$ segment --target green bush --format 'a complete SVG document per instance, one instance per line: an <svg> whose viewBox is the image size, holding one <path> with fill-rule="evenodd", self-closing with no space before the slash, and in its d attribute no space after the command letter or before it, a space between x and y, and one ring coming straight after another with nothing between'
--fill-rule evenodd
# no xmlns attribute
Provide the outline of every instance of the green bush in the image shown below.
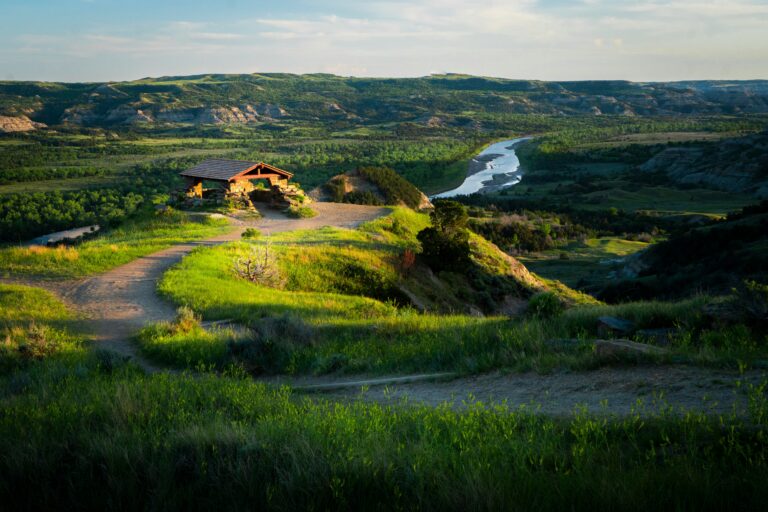
<svg viewBox="0 0 768 512"><path fill-rule="evenodd" d="M453 233L447 233L431 227L418 232L417 238L421 244L422 250L420 257L429 267L436 271L447 270L462 271L470 262L469 234L464 230Z"/></svg>
<svg viewBox="0 0 768 512"><path fill-rule="evenodd" d="M247 228L240 236L244 239L256 239L260 238L262 234L261 231L256 228Z"/></svg>
<svg viewBox="0 0 768 512"><path fill-rule="evenodd" d="M540 292L531 297L529 302L527 311L529 315L541 318L550 318L558 315L564 311L564 304L557 296L557 295L551 292Z"/></svg>
<svg viewBox="0 0 768 512"><path fill-rule="evenodd" d="M345 177L336 177L332 179L324 185L324 188L331 197L331 201L339 203L344 202L345 198Z"/></svg>
<svg viewBox="0 0 768 512"><path fill-rule="evenodd" d="M316 216L317 212L310 207L306 206L290 206L285 212L290 216L296 218L311 218Z"/></svg>
<svg viewBox="0 0 768 512"><path fill-rule="evenodd" d="M354 191L348 193L343 196L343 202L348 203L354 204L369 205L379 206L383 204L382 201L377 198L375 194L368 190L364 191Z"/></svg>

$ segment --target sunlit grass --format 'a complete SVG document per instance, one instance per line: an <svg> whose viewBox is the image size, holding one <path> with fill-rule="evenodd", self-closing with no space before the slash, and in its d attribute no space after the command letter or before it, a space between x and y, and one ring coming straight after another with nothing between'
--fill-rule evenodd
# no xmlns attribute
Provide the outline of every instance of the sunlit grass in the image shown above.
<svg viewBox="0 0 768 512"><path fill-rule="evenodd" d="M105 234L72 247L17 247L11 246L0 249L0 273L8 275L43 275L53 277L76 277L104 271L182 242L207 238L226 232L229 228L226 220L206 217L192 217L179 213L164 216L146 214L139 218L125 223Z"/></svg>
<svg viewBox="0 0 768 512"><path fill-rule="evenodd" d="M397 307L399 277L396 257L402 247L416 243L412 232L406 229L400 237L391 232L395 219L379 220L356 231L331 228L274 235L268 239L196 250L166 274L159 285L160 292L173 301L190 307L208 319L232 319L255 330L250 342L235 348L224 335L205 338L216 357L193 360L220 368L240 363L257 372L284 373L454 371L470 374L500 368L546 372L557 368L588 369L601 364L592 350L599 316L612 315L634 321L638 328L673 327L693 328L698 324L703 298L675 303L653 302L612 306L577 306L554 318L477 317L457 314L424 314L410 308ZM285 288L277 289L256 285L235 275L234 262L255 247L268 247L274 253L285 278ZM170 343L176 348L168 351L162 361L189 368L189 362L183 351L184 335L162 335L148 328L142 337L155 339L154 346ZM563 351L548 342L560 339L579 339ZM488 252L486 265L498 272L506 271ZM200 335L189 336L190 346L199 347ZM575 303L589 303L586 296L580 298L572 293ZM524 269L508 271L522 273Z"/></svg>
<svg viewBox="0 0 768 512"><path fill-rule="evenodd" d="M72 333L71 325L75 320L74 315L57 299L49 292L38 288L16 285L0 284L0 373L6 373L24 366L34 361L56 356L59 357L82 353L83 347L81 338Z"/></svg>

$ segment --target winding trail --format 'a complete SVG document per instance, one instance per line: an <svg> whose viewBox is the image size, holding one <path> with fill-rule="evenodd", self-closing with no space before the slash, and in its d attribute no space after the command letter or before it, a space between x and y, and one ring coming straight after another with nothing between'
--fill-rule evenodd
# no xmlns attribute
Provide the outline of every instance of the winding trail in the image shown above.
<svg viewBox="0 0 768 512"><path fill-rule="evenodd" d="M561 372L545 375L533 373L519 374L494 373L458 378L450 374L340 377L336 376L274 377L259 380L274 385L290 385L297 392L334 400L362 400L387 404L404 402L437 405L447 401L460 408L476 400L489 404L505 403L514 408L524 406L549 415L564 416L571 414L577 405L584 404L592 411L623 415L630 413L640 400L647 405L659 401L675 409L729 413L735 405L741 408L747 403L745 389L768 378L765 370L753 370L740 374L734 371L677 365L667 366L608 367L586 372ZM131 339L135 332L150 322L174 319L177 309L156 294L156 283L168 269L197 247L212 246L239 239L246 228L257 227L265 234L330 226L351 228L387 214L389 210L377 207L329 203L313 203L318 215L310 219L292 219L265 207L262 219L251 221L233 220L233 229L228 233L209 239L181 244L141 258L101 274L74 281L57 281L37 279L8 279L4 280L49 289L80 313L84 319L84 328L99 346L132 359L148 372L173 371L156 365L141 357Z"/></svg>
<svg viewBox="0 0 768 512"><path fill-rule="evenodd" d="M11 279L7 281L42 287L51 290L83 316L83 330L90 335L99 347L132 359L144 369L151 372L165 370L142 357L130 339L136 332L149 323L165 320L174 320L176 313L176 307L161 299L156 292L157 282L168 269L197 247L213 246L240 239L243 231L249 227L256 227L265 234L296 230L314 229L326 226L353 228L364 222L389 214L389 210L384 208L348 204L314 203L313 207L319 215L308 219L294 219L268 208L261 208L263 218L251 221L245 221L232 218L233 229L227 233L208 239L180 244L140 258L100 274L82 279L67 281L28 279Z"/></svg>

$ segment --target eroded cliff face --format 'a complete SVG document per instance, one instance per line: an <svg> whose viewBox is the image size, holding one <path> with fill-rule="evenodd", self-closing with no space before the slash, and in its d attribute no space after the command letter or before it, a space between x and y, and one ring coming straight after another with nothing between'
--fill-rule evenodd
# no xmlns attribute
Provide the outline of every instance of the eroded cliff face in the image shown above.
<svg viewBox="0 0 768 512"><path fill-rule="evenodd" d="M717 143L691 147L665 149L640 167L641 172L664 172L676 182L703 185L731 192L751 193L760 198L768 198L768 132L725 140Z"/></svg>
<svg viewBox="0 0 768 512"><path fill-rule="evenodd" d="M142 123L170 123L215 124L274 122L286 117L300 121L411 122L435 130L467 126L482 120L465 113L639 116L734 115L745 113L768 113L768 81L702 81L667 83L638 83L619 81L555 82L526 81L464 77L432 76L415 79L366 79L328 76L213 75L188 77L174 77L94 84L56 84L0 82L0 114L12 117L23 115L54 125L67 124L104 127Z"/></svg>
<svg viewBox="0 0 768 512"><path fill-rule="evenodd" d="M163 123L222 124L267 122L288 117L288 111L276 104L248 104L237 106L182 108L160 108L156 106L143 104L139 105L124 104L112 109L103 114L98 114L92 106L78 106L67 109L61 119L62 123L85 125L112 124Z"/></svg>
<svg viewBox="0 0 768 512"><path fill-rule="evenodd" d="M22 132L31 131L46 127L45 123L34 122L26 116L22 115L20 116L0 116L0 133Z"/></svg>

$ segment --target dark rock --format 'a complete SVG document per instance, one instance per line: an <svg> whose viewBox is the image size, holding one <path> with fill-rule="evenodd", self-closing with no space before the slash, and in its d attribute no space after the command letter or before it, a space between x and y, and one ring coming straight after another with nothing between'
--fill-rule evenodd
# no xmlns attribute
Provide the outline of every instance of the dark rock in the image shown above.
<svg viewBox="0 0 768 512"><path fill-rule="evenodd" d="M626 335L634 330L634 325L631 321L615 317L607 316L602 316L598 318L598 326L597 330L599 336L607 337L613 335L619 334Z"/></svg>
<svg viewBox="0 0 768 512"><path fill-rule="evenodd" d="M668 351L662 348L653 346L624 339L614 339L610 340L595 340L595 352L599 357L607 359L615 359L624 356L632 355L637 356L660 355L666 354Z"/></svg>

